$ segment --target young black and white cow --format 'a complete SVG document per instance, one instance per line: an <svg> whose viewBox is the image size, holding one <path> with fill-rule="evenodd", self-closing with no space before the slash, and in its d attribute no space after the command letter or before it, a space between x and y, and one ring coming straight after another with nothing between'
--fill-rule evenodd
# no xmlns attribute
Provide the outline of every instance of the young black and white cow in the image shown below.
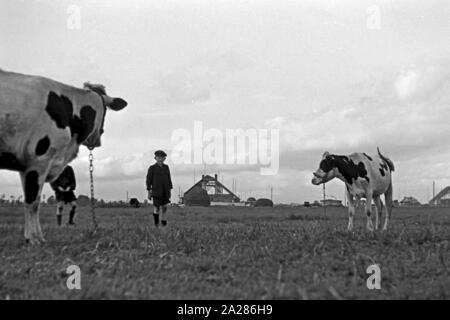
<svg viewBox="0 0 450 320"><path fill-rule="evenodd" d="M363 197L366 198L365 210L367 217L367 229L371 231L374 229L371 217L372 200L374 201L376 209L376 218L375 229L381 228L381 218L383 206L380 196L384 194L387 211L383 230L387 230L392 211L393 197L392 177L391 175L394 170L394 165L392 161L381 154L378 147L378 155L374 156L370 156L364 153L354 153L348 156L334 155L325 152L319 166L319 168L313 175L312 184L317 185L328 182L336 177L341 180L346 184L349 206L348 210L349 214L348 230L352 230L356 201Z"/></svg>
<svg viewBox="0 0 450 320"><path fill-rule="evenodd" d="M41 191L44 183L53 181L58 177L68 163L76 157L81 144L91 148L99 147L101 143L100 138L103 132L104 119L107 107L116 111L123 109L128 104L123 99L110 97L106 94L104 86L86 83L83 89L73 87L42 77L19 74L0 70L0 168L19 172L23 188L25 203L25 224L24 231L25 239L33 243L39 243L44 241L39 220L39 207Z"/></svg>

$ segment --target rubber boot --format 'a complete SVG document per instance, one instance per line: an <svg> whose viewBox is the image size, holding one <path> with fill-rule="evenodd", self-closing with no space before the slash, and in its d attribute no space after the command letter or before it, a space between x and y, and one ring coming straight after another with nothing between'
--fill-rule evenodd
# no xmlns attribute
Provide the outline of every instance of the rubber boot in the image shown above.
<svg viewBox="0 0 450 320"><path fill-rule="evenodd" d="M153 214L154 222L155 226L158 227L159 225L159 214Z"/></svg>
<svg viewBox="0 0 450 320"><path fill-rule="evenodd" d="M73 220L75 215L75 208L72 208L71 212L70 210L69 220L68 224L71 225L75 225L75 224Z"/></svg>

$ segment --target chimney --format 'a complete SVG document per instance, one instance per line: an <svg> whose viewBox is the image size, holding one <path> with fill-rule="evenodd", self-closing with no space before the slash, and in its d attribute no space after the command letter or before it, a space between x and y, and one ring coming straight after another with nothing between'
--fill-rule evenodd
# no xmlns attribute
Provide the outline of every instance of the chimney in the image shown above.
<svg viewBox="0 0 450 320"><path fill-rule="evenodd" d="M206 175L202 174L202 180L204 180L205 176Z"/></svg>
<svg viewBox="0 0 450 320"><path fill-rule="evenodd" d="M216 174L213 176L215 177L215 181L218 181L218 175Z"/></svg>

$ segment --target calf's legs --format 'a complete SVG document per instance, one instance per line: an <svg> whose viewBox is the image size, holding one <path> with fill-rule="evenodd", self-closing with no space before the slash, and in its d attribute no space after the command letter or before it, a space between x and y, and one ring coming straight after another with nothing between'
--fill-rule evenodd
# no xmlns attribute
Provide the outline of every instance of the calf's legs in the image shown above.
<svg viewBox="0 0 450 320"><path fill-rule="evenodd" d="M391 218L393 203L393 193L392 182L385 194L386 210L386 214L385 221L384 225L383 230L387 230L389 222Z"/></svg>
<svg viewBox="0 0 450 320"><path fill-rule="evenodd" d="M373 223L371 218L372 200L372 193L371 191L367 193L366 198L365 210L367 218L367 224L366 226L368 231L374 231Z"/></svg>
<svg viewBox="0 0 450 320"><path fill-rule="evenodd" d="M375 196L374 199L376 214L375 230L381 229L381 220L382 216L383 204L381 200L380 196Z"/></svg>
<svg viewBox="0 0 450 320"><path fill-rule="evenodd" d="M348 206L348 210L349 218L348 225L347 227L348 231L352 231L355 212L355 200L353 196L347 191Z"/></svg>

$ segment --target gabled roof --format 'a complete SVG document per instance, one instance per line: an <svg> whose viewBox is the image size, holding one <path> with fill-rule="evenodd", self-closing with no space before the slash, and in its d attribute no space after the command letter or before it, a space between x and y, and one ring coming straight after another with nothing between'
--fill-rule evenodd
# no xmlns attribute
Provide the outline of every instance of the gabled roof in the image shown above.
<svg viewBox="0 0 450 320"><path fill-rule="evenodd" d="M434 197L429 201L429 204L433 204L435 202L439 200L444 196L449 193L450 193L450 186L448 186L442 190Z"/></svg>
<svg viewBox="0 0 450 320"><path fill-rule="evenodd" d="M187 190L184 194L186 194L190 192L193 188L200 185L200 187L202 182L217 181L216 182L216 183L218 186L224 189L231 195L237 198L240 198L236 195L226 187L220 182L218 180L216 181L215 178L209 175L204 175L203 177Z"/></svg>

